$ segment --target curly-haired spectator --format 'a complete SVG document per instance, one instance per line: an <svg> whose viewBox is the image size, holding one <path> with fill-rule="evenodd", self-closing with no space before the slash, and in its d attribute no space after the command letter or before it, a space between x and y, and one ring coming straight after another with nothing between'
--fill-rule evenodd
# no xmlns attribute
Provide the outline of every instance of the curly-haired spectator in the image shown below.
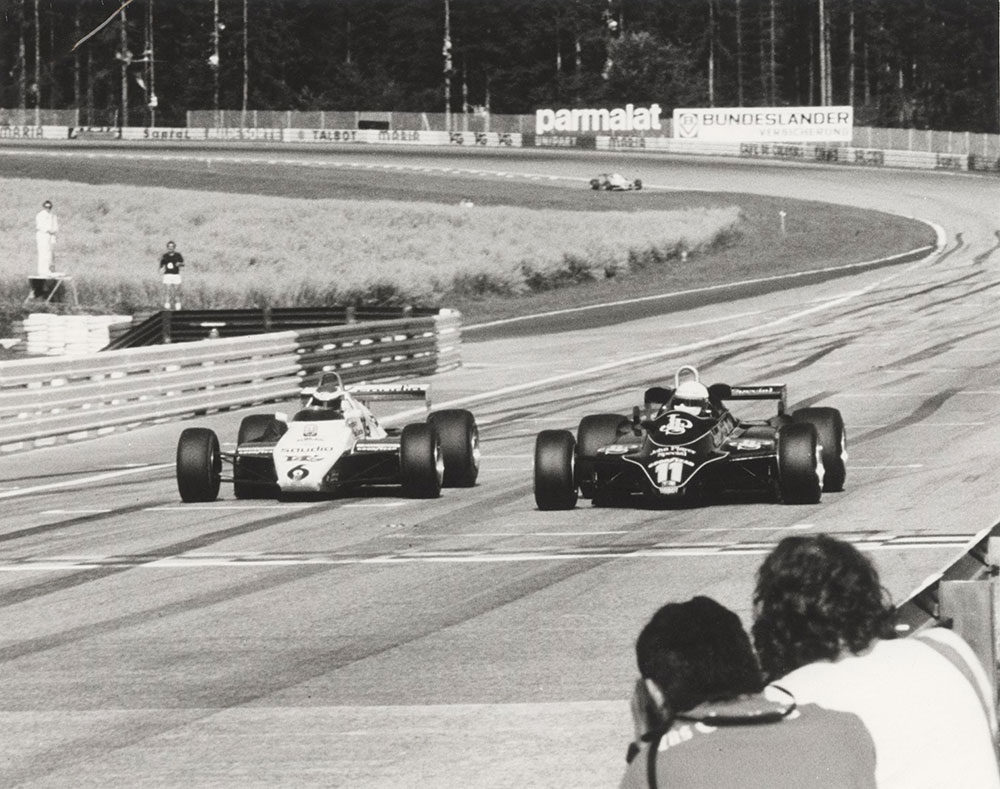
<svg viewBox="0 0 1000 789"><path fill-rule="evenodd" d="M822 708L815 704L798 705L790 693L773 689L765 695L763 679L749 639L737 614L708 597L700 596L685 602L668 604L660 608L641 632L636 643L636 657L640 675L633 694L632 709L637 738L629 747L629 764L621 784L622 789L654 789L658 786L691 789L817 789L874 787L875 763L874 744L858 716Z"/></svg>
<svg viewBox="0 0 1000 789"><path fill-rule="evenodd" d="M875 741L878 786L905 789L956 787L1000 787L995 741L997 728L994 696L986 673L968 644L949 629L933 627L908 638L895 638L894 611L873 564L852 544L827 535L789 537L782 540L759 567L754 598L753 639L766 677L802 702L858 714Z"/></svg>

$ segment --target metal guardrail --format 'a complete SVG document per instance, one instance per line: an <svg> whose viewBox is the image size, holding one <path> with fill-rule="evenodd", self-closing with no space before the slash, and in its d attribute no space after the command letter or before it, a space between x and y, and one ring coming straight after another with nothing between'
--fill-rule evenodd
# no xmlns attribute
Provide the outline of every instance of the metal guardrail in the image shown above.
<svg viewBox="0 0 1000 789"><path fill-rule="evenodd" d="M0 450L11 451L53 443L61 439L77 439L160 420L295 397L303 383L324 370L337 370L347 382L430 375L460 365L460 313L446 310L437 316L327 327L109 351L58 361L46 356L0 364Z"/></svg>
<svg viewBox="0 0 1000 789"><path fill-rule="evenodd" d="M1000 523L976 535L962 555L938 573L928 578L897 609L898 624L903 634L908 634L933 625L942 625L952 628L968 642L986 670L994 689L994 700L1000 684L1000 666L997 661L1000 650L1000 624L998 617L1000 610Z"/></svg>
<svg viewBox="0 0 1000 789"><path fill-rule="evenodd" d="M189 342L214 337L229 337L348 324L359 322L391 320L407 317L427 317L439 314L438 308L408 307L347 307L234 309L216 310L163 310L155 313L127 331L112 339L105 350L111 350L175 342Z"/></svg>

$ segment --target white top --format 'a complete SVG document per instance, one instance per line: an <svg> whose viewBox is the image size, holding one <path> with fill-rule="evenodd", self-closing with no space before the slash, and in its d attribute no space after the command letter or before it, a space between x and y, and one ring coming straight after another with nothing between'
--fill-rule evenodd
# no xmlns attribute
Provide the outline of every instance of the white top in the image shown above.
<svg viewBox="0 0 1000 789"><path fill-rule="evenodd" d="M53 234L58 231L58 221L56 216L51 210L42 209L36 215L35 221L36 223L36 232L41 232Z"/></svg>
<svg viewBox="0 0 1000 789"><path fill-rule="evenodd" d="M812 703L857 714L869 730L876 748L876 780L879 787L905 789L972 789L1000 787L1000 772L991 728L995 723L995 705L987 714L978 693L966 675L939 652L916 636L877 642L866 652L857 656L850 655L833 662L821 661L801 667L774 683L792 693L800 703ZM932 638L976 659L961 637L948 630L934 627Z"/></svg>

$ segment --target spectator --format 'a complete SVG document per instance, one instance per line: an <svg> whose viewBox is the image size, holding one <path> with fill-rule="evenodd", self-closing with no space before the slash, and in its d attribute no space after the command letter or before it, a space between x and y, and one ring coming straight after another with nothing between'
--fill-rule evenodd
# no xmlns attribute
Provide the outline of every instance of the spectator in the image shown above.
<svg viewBox="0 0 1000 789"><path fill-rule="evenodd" d="M42 208L35 216L37 251L38 255L37 272L39 276L48 277L54 272L54 251L56 243L56 235L58 231L58 219L52 210L53 206L52 201L46 200L42 203Z"/></svg>
<svg viewBox="0 0 1000 789"><path fill-rule="evenodd" d="M710 598L699 596L686 602L664 605L643 629L635 646L640 677L633 693L632 709L637 739L629 746L629 763L620 789L665 787L695 789L780 789L874 787L875 748L861 721L854 715L826 710L814 705L798 705L789 693L772 688L765 697L761 673L748 636L737 615Z"/></svg>
<svg viewBox="0 0 1000 789"><path fill-rule="evenodd" d="M184 260L181 254L177 252L175 242L167 241L167 250L160 258L159 267L163 274L162 278L164 289L164 309L170 310L172 302L175 310L181 310L181 274L180 270L184 265Z"/></svg>
<svg viewBox="0 0 1000 789"><path fill-rule="evenodd" d="M854 713L862 720L875 742L877 786L907 789L958 787L965 789L1000 786L995 746L996 716L989 680L968 644L952 631L937 626L907 638L894 638L894 612L872 563L850 544L826 535L785 537L765 560L757 573L753 637L766 676L794 695L799 702Z"/></svg>

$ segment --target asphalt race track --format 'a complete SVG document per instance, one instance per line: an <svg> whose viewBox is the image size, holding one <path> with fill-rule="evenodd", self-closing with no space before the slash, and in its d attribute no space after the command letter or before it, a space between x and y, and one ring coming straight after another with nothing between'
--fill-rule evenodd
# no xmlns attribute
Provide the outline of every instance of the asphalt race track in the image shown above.
<svg viewBox="0 0 1000 789"><path fill-rule="evenodd" d="M823 200L914 215L941 226L944 248L931 258L798 288L601 327L479 341L468 332L462 368L433 380L435 406L467 406L477 414L483 439L483 469L476 489L447 491L438 501L408 501L388 492L367 498L285 503L236 501L227 485L213 505L181 505L172 474L178 423L165 423L82 443L0 457L0 495L6 515L0 528L0 745L0 785L24 787L608 787L618 782L631 729L627 702L633 680L632 643L647 617L664 601L709 594L748 617L754 570L769 547L786 534L827 531L870 550L896 600L962 553L974 534L995 524L1000 503L994 472L1000 437L1000 320L994 305L1000 283L1000 229L996 180L940 174L611 156L376 151L354 149L308 154L375 177L390 167L422 171L432 191L455 179L493 191L513 181L579 191L595 171L620 168L641 177L647 189L706 189ZM833 404L843 411L851 440L847 489L812 507L750 502L677 510L579 508L563 513L536 512L530 484L534 434L549 427L573 428L584 413L630 411L645 385L668 378L681 363L695 363L709 381L788 384L791 405ZM198 419L232 443L241 413Z"/></svg>

